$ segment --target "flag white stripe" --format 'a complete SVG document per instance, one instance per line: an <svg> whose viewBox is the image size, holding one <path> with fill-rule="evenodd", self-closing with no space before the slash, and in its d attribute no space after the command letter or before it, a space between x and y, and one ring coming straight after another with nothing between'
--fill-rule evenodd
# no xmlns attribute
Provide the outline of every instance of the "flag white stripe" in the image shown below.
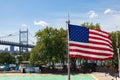
<svg viewBox="0 0 120 80"><path fill-rule="evenodd" d="M110 43L106 41L93 39L89 38L89 41L99 42L104 43L110 45L112 45Z"/></svg>
<svg viewBox="0 0 120 80"><path fill-rule="evenodd" d="M89 34L89 36L91 36L104 39L111 43L113 42L109 39L105 37L93 34Z"/></svg>
<svg viewBox="0 0 120 80"><path fill-rule="evenodd" d="M101 35L108 37L110 35L108 34L97 30L91 29L89 29L90 32L94 32Z"/></svg>
<svg viewBox="0 0 120 80"><path fill-rule="evenodd" d="M106 48L110 48L110 50L114 50L108 46L98 44L86 43L81 42L69 41L69 43L72 43L80 45L89 46L95 47Z"/></svg>
<svg viewBox="0 0 120 80"><path fill-rule="evenodd" d="M95 49L85 48L74 46L69 46L70 49L75 49L80 50L93 52L97 52L99 55L99 53L103 53L104 55L104 53L108 54L112 54L114 53L110 51L100 50ZM110 48L109 47L109 49L110 49Z"/></svg>

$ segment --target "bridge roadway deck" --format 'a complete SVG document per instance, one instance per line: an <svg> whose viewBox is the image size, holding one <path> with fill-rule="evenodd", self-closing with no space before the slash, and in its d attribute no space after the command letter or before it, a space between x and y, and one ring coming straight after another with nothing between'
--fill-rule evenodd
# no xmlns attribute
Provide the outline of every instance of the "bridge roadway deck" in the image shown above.
<svg viewBox="0 0 120 80"><path fill-rule="evenodd" d="M27 44L23 44L15 42L6 41L0 40L0 45L10 45L15 46L24 47L33 48L34 46L35 45Z"/></svg>

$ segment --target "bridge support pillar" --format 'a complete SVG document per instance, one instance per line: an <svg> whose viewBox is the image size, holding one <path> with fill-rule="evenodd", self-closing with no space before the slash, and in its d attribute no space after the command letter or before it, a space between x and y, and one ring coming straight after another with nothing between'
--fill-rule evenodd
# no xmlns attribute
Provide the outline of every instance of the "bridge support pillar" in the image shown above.
<svg viewBox="0 0 120 80"><path fill-rule="evenodd" d="M20 54L24 52L28 52L28 48L23 47L19 47L19 50Z"/></svg>
<svg viewBox="0 0 120 80"><path fill-rule="evenodd" d="M28 45L28 29L25 31L21 31L20 29L19 34L19 41L20 45L23 44ZM26 47L20 46L19 48L20 54L23 52L28 52L28 47Z"/></svg>
<svg viewBox="0 0 120 80"><path fill-rule="evenodd" d="M10 52L11 54L14 53L14 46L12 45L10 45Z"/></svg>

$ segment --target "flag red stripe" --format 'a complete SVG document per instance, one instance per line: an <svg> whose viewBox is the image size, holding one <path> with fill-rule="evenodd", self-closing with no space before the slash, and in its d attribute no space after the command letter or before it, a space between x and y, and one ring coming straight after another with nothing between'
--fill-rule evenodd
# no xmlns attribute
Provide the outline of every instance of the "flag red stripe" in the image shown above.
<svg viewBox="0 0 120 80"><path fill-rule="evenodd" d="M91 60L107 60L112 58L113 57L103 58L96 58L92 57L84 56L79 55L69 54L70 57L79 58L83 58Z"/></svg>
<svg viewBox="0 0 120 80"><path fill-rule="evenodd" d="M101 50L109 51L113 52L113 50L106 48L97 47L86 45L88 46L77 44L73 43L69 43L69 46L75 46L79 47L92 49Z"/></svg>

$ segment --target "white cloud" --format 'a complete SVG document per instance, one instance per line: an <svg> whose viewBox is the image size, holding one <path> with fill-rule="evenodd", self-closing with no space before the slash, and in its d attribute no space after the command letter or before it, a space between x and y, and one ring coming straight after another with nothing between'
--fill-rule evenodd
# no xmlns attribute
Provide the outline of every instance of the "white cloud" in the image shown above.
<svg viewBox="0 0 120 80"><path fill-rule="evenodd" d="M34 21L34 25L41 26L48 26L48 23L44 21Z"/></svg>
<svg viewBox="0 0 120 80"><path fill-rule="evenodd" d="M94 11L89 11L88 15L89 13L89 18L94 18L98 17L98 14Z"/></svg>
<svg viewBox="0 0 120 80"><path fill-rule="evenodd" d="M111 32L112 31L120 30L120 14L115 14L108 16L104 15L100 17L99 21L101 25L101 29L103 29L103 30ZM119 26L118 27L118 28L115 27Z"/></svg>
<svg viewBox="0 0 120 80"><path fill-rule="evenodd" d="M112 23L116 26L120 26L120 14L115 14L117 15L113 15L111 21L112 19Z"/></svg>
<svg viewBox="0 0 120 80"><path fill-rule="evenodd" d="M110 14L114 12L114 11L110 9L106 9L104 12L104 14Z"/></svg>

